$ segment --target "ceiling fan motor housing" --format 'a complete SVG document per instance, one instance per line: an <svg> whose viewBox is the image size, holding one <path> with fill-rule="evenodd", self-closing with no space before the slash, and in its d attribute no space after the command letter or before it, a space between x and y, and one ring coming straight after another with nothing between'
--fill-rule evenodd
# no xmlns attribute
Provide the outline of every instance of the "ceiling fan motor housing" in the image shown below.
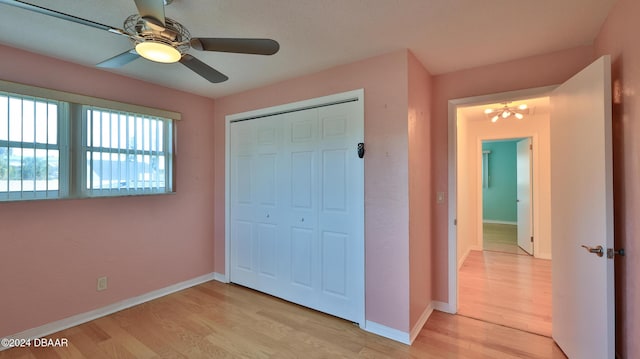
<svg viewBox="0 0 640 359"><path fill-rule="evenodd" d="M165 18L165 24L164 28L160 28L156 25L146 20L136 13L128 17L124 23L124 29L130 36L135 45L147 41L159 42L173 47L182 54L186 53L190 46L191 35L185 27L173 19Z"/></svg>

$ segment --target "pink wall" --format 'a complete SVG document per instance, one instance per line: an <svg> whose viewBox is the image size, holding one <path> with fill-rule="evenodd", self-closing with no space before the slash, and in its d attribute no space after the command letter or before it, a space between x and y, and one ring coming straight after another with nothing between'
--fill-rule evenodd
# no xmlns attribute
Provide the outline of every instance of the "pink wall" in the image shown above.
<svg viewBox="0 0 640 359"><path fill-rule="evenodd" d="M431 155L430 151L431 91L431 76L413 54L409 53L408 60L408 136L409 180L409 233L410 279L410 329L414 328L423 313L431 303L431 264L429 260L431 249L431 210L433 203L431 193Z"/></svg>
<svg viewBox="0 0 640 359"><path fill-rule="evenodd" d="M616 349L623 358L634 358L640 355L640 310L638 306L640 302L640 263L637 258L640 251L640 227L638 223L640 204L640 126L640 98L638 94L640 87L640 43L637 38L640 33L640 2L636 0L619 0L610 13L595 42L597 56L608 54L612 56L613 106L614 195L614 228L616 247L626 249L627 257L616 257L616 304L617 342Z"/></svg>
<svg viewBox="0 0 640 359"><path fill-rule="evenodd" d="M409 317L406 306L409 301L408 192L407 110L408 106L407 63L408 51L400 51L358 62L333 68L328 70L239 94L217 99L215 110L215 172L216 177L215 224L216 272L225 273L224 243L225 207L224 197L225 139L225 115L233 114L361 88L365 88L365 139L367 153L365 159L366 319L407 333L409 329Z"/></svg>
<svg viewBox="0 0 640 359"><path fill-rule="evenodd" d="M448 100L502 92L560 84L592 62L594 53L593 47L585 46L559 52L531 57L437 76L433 77L431 145L432 163L431 169L433 185L432 194L437 191L448 192ZM448 237L447 228L449 219L447 204L433 206L432 217L432 242L433 300L448 302Z"/></svg>
<svg viewBox="0 0 640 359"><path fill-rule="evenodd" d="M15 333L107 305L206 274L214 272L213 251L214 171L209 159L214 149L212 116L214 111L213 100L172 90L132 79L7 47L0 45L0 79L124 102L165 109L182 113L183 120L177 124L178 148L177 180L178 192L172 195L72 200L59 200L0 203L0 289L0 337ZM102 292L96 292L96 277L109 276L109 288Z"/></svg>

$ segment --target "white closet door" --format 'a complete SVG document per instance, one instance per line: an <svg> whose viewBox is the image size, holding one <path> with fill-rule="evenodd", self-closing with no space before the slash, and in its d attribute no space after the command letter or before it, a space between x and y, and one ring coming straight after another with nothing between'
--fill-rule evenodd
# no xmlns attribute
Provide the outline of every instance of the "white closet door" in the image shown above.
<svg viewBox="0 0 640 359"><path fill-rule="evenodd" d="M315 308L319 305L317 295L318 287L317 275L319 266L318 245L318 154L318 113L317 109L289 113L285 117L286 145L284 151L284 160L287 164L283 172L283 183L285 187L283 192L287 215L287 248L286 257L283 261L289 271L286 299Z"/></svg>
<svg viewBox="0 0 640 359"><path fill-rule="evenodd" d="M241 122L231 123L230 184L231 223L230 234L231 257L230 270L231 281L340 317L354 321L360 321L363 302L364 255L363 232L363 160L357 157L356 147L363 137L362 120L358 121L358 112L355 103L346 103Z"/></svg>
<svg viewBox="0 0 640 359"><path fill-rule="evenodd" d="M362 224L358 219L363 210L362 185L358 180L362 175L362 160L357 155L356 147L358 142L359 132L353 119L355 115L355 106L350 103L319 108L319 133L318 156L319 172L318 195L319 199L318 220L318 250L320 267L317 276L319 285L320 311L330 311L335 315L345 318L356 317L354 301L360 288L358 284L358 269L364 265L359 259L359 243L358 238Z"/></svg>
<svg viewBox="0 0 640 359"><path fill-rule="evenodd" d="M278 175L280 164L279 154L282 138L281 117L273 116L257 122L243 121L232 126L231 135L233 157L230 168L233 177L231 212L231 253L232 273L234 282L261 290L269 289L269 292L279 287L281 272L277 258L277 254L280 250L282 239L282 205L279 198Z"/></svg>

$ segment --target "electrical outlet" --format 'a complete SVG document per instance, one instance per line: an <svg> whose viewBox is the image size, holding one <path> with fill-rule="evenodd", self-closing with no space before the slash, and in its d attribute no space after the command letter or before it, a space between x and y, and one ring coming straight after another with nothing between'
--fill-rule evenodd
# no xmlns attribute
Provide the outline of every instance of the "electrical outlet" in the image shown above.
<svg viewBox="0 0 640 359"><path fill-rule="evenodd" d="M107 277L105 276L103 277L101 277L97 278L97 291L102 291L107 289Z"/></svg>

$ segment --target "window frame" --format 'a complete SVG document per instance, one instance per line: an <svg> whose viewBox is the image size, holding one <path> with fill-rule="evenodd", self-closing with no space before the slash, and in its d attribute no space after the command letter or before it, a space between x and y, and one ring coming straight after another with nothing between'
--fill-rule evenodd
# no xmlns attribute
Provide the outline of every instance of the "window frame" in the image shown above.
<svg viewBox="0 0 640 359"><path fill-rule="evenodd" d="M177 143L176 138L177 124L181 119L181 114L176 112L98 98L0 80L0 93L17 97L50 102L58 102L58 130L57 136L59 156L58 179L58 190L48 191L32 191L0 192L0 203L4 202L33 200L114 197L171 194L176 192L176 179ZM165 155L165 182L164 191L137 189L123 191L104 191L96 192L87 188L86 175L87 170L86 153L86 127L83 107L92 107L112 112L121 112L153 118L161 119L163 124L162 138ZM16 141L0 141L0 146L13 143Z"/></svg>
<svg viewBox="0 0 640 359"><path fill-rule="evenodd" d="M92 197L125 196L169 193L174 192L173 183L173 178L174 174L173 169L174 156L173 145L174 147L173 134L175 125L172 119L165 118L124 111L120 111L88 105L76 105L81 113L80 136L75 136L75 140L80 140L78 147L78 158L76 163L81 164L82 168L78 183L81 188L82 197ZM90 175L87 168L88 156L89 152L93 152L133 156L149 156L161 154L164 156L164 191L157 188L149 188L143 187L121 189L105 188L89 188ZM162 151L157 150L133 149L121 150L113 147L97 146L93 145L88 137L89 120L88 111L93 111L106 112L111 114L131 116L142 119L156 120L162 123Z"/></svg>
<svg viewBox="0 0 640 359"><path fill-rule="evenodd" d="M9 149L14 148L34 150L34 160L36 150L58 150L58 190L37 190L35 183L33 190L10 191L8 187L6 191L0 191L0 202L29 200L40 199L55 199L67 197L69 192L68 182L69 154L69 148L66 144L69 121L68 110L67 104L61 101L5 91L0 88L0 95L7 98L9 109L11 98L18 99L23 103L28 101L35 103L55 104L57 108L56 135L56 144L37 142L35 133L33 142L24 141L24 127L21 131L22 141L11 140L9 131L7 134L7 140L0 140L0 148L5 148ZM21 178L21 182L25 183L25 179ZM34 130L36 120L34 116ZM21 120L24 121L24 113Z"/></svg>

